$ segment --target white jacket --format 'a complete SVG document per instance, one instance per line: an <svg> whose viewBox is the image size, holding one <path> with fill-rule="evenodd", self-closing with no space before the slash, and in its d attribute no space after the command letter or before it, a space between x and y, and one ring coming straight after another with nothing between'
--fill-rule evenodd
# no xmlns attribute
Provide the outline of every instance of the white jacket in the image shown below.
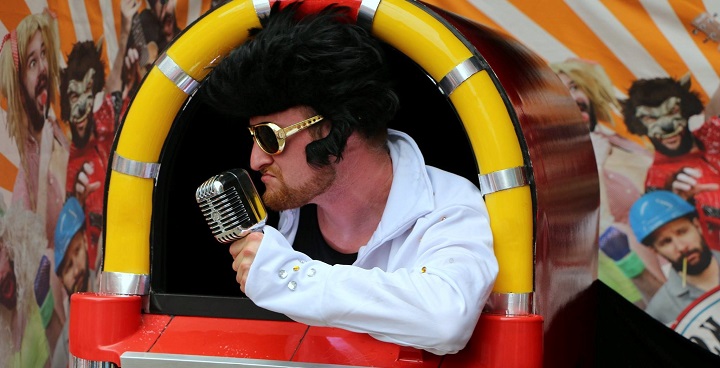
<svg viewBox="0 0 720 368"><path fill-rule="evenodd" d="M392 160L394 176L387 204L377 229L367 244L361 248L353 265L331 265L313 260L291 247L299 222L299 208L282 212L277 230L268 226L246 282L246 295L259 306L286 315L296 321L316 326L329 326L369 334L379 340L423 349L436 354L455 353L464 347L472 334L484 304L490 293L498 271L498 265L493 250L487 210L479 190L469 181L459 176L425 165L421 152L413 140L406 134L390 130L388 144Z"/></svg>

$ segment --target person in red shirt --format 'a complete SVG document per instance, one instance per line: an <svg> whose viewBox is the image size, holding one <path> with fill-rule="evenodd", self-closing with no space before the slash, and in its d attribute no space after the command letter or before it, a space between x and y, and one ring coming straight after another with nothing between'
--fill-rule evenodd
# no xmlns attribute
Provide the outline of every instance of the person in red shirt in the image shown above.
<svg viewBox="0 0 720 368"><path fill-rule="evenodd" d="M690 90L690 80L689 76L676 80L669 78L641 79L634 82L628 92L628 98L623 105L623 112L629 131L638 135L646 136L655 148L654 161L648 171L645 184L646 192L658 190L669 190L695 205L707 241L712 249L720 250L720 117L711 109L705 112L704 121L700 127L692 131L689 124L690 118L703 112L703 106L698 96Z"/></svg>

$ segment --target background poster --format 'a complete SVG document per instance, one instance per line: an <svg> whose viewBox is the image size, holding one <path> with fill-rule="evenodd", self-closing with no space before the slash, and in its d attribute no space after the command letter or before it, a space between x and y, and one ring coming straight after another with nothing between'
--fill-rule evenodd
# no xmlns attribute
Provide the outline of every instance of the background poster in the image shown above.
<svg viewBox="0 0 720 368"><path fill-rule="evenodd" d="M714 15L720 11L720 2L705 0L641 1L538 1L426 0L432 4L474 20L518 40L547 62L567 85L590 129L597 157L601 181L600 259L598 277L634 304L673 328L678 311L661 308L669 301L650 302L658 295L682 295L688 305L719 283L704 285L702 276L694 277L692 263L710 259L698 272L718 270L713 251L719 251L720 185L720 122L712 118L720 112L720 96L714 95L720 84L720 27ZM73 292L93 289L102 254L102 187L112 138L140 78L173 36L217 4L210 0L2 0L0 8L0 144L0 366L66 366L68 297ZM639 242L630 220L642 221L642 212L632 215L632 207L641 199L657 204L643 194L657 191L676 193L685 204L670 205L667 211L698 212L697 222L690 221L697 241L683 251L661 253ZM657 146L648 136L659 121L660 136L687 131L690 142L674 142L681 148L693 147L691 158L672 160L671 166L659 166ZM681 285L678 293L668 294L670 285Z"/></svg>
<svg viewBox="0 0 720 368"><path fill-rule="evenodd" d="M433 4L505 33L525 45L548 63L568 88L589 128L596 156L599 171L601 187L601 208L598 277L621 295L667 326L674 327L689 320L704 322L701 327L712 332L720 319L720 303L703 303L703 308L697 308L699 300L717 300L712 296L720 282L718 260L719 249L720 187L718 100L720 61L720 25L716 16L720 9L720 2L695 0L669 1L580 1L564 0L534 1L428 0ZM703 339L694 334L686 337L717 354L717 338Z"/></svg>

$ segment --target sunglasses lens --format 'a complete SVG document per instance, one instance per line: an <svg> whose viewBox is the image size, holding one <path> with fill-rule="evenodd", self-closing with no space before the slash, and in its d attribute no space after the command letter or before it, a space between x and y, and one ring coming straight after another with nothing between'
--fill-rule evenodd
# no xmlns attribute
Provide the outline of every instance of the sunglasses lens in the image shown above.
<svg viewBox="0 0 720 368"><path fill-rule="evenodd" d="M255 137L257 142L266 152L271 153L276 153L279 149L279 144L276 136L273 130L268 126L261 126L255 126Z"/></svg>

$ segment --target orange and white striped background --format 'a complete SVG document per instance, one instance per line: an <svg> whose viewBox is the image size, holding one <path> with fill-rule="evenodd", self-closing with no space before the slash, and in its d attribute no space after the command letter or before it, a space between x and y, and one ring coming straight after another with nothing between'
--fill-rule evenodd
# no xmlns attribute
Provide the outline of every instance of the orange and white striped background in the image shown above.
<svg viewBox="0 0 720 368"><path fill-rule="evenodd" d="M111 63L107 60L113 60L118 51L118 39L120 27L120 0L0 0L0 38L15 28L26 15L40 13L46 8L50 9L57 17L60 40L61 55L66 59L74 44L79 41L92 40L96 41L103 37L104 62L107 68ZM6 101L0 101L0 192L6 203L11 203L11 194L19 162L19 157L15 143L10 141L7 134L5 113ZM191 23L211 7L211 0L177 0L176 17L178 26L182 29ZM56 101L54 108L57 116L60 108ZM143 0L142 10L145 5Z"/></svg>

